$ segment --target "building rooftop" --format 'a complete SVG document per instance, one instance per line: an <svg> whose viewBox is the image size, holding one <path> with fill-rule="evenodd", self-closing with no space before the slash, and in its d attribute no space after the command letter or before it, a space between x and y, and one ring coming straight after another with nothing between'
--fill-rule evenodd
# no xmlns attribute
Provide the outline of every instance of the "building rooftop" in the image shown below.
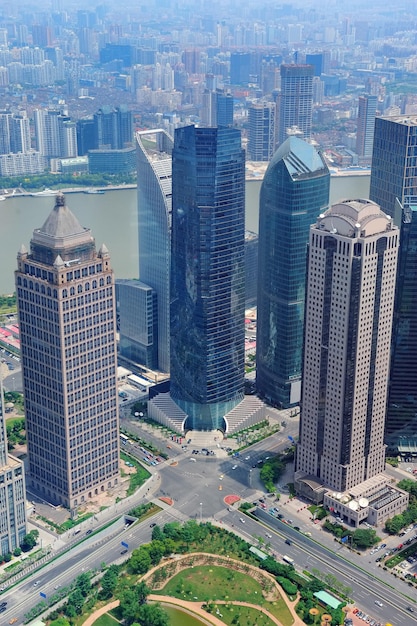
<svg viewBox="0 0 417 626"><path fill-rule="evenodd" d="M274 167L280 160L284 161L289 173L292 177L296 177L329 170L321 155L313 145L303 140L296 136L292 135L285 140L275 153L271 161L269 169Z"/></svg>

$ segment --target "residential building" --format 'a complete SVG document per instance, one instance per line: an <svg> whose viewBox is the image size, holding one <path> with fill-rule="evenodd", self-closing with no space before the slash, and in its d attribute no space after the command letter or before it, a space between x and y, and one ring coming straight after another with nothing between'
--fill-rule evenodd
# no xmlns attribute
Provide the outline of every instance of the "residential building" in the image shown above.
<svg viewBox="0 0 417 626"><path fill-rule="evenodd" d="M133 140L133 118L132 113L124 104L114 108L110 106L103 106L94 114L95 136L96 148L113 149L121 149L132 146Z"/></svg>
<svg viewBox="0 0 417 626"><path fill-rule="evenodd" d="M297 450L295 483L298 491L311 499L322 499L325 490L331 490L330 499L338 501L335 495L346 493L372 479L375 490L385 481L379 478L385 468L384 428L388 382L394 298L399 240L399 231L390 217L381 211L379 206L369 200L348 200L334 205L319 217L311 228L308 248L303 378L301 409L300 434ZM368 498L369 493L364 485L363 497Z"/></svg>
<svg viewBox="0 0 417 626"><path fill-rule="evenodd" d="M23 245L18 254L18 268L15 272L20 334L22 367L25 402L30 487L51 503L64 505L76 513L78 506L117 485L119 481L119 445L114 278L108 251L104 243L97 252L90 229L82 227L73 213L67 208L63 194L58 193L55 206L43 225L33 233L29 253Z"/></svg>
<svg viewBox="0 0 417 626"><path fill-rule="evenodd" d="M274 153L276 140L275 125L275 114L276 108L274 102L262 102L251 104L248 109L248 121L249 125L248 134L248 159L254 161L270 161Z"/></svg>
<svg viewBox="0 0 417 626"><path fill-rule="evenodd" d="M243 400L244 372L244 323L245 277L244 257L245 217L245 162L239 130L230 128L199 128L189 126L176 129L172 165L173 202L172 219L171 315L171 397L188 417L188 428L200 430L224 429L224 416Z"/></svg>
<svg viewBox="0 0 417 626"><path fill-rule="evenodd" d="M278 99L279 115L278 145L284 142L288 135L288 131L295 128L302 132L304 138L309 139L311 134L312 114L313 92L313 80L315 69L313 65L291 65L283 64L281 67L281 92Z"/></svg>
<svg viewBox="0 0 417 626"><path fill-rule="evenodd" d="M260 197L258 277L257 320L257 389L260 396L268 403L283 408L297 405L300 400L302 365L304 312L306 269L306 257L310 226L320 214L328 208L330 177L328 169L320 153L310 144L295 136L290 136L278 149L269 165L263 180Z"/></svg>
<svg viewBox="0 0 417 626"><path fill-rule="evenodd" d="M373 148L370 187L370 199L379 204L382 210L395 219L395 223L399 225L401 221L401 213L395 216L396 198L403 205L406 197L417 196L417 116L376 117L375 122L375 130Z"/></svg>
<svg viewBox="0 0 417 626"><path fill-rule="evenodd" d="M141 131L136 133L138 198L139 275L141 281L152 288L157 293L158 361L158 369L169 373L170 365L170 286L171 240L172 182L172 157L173 141L166 131L158 129L150 131Z"/></svg>

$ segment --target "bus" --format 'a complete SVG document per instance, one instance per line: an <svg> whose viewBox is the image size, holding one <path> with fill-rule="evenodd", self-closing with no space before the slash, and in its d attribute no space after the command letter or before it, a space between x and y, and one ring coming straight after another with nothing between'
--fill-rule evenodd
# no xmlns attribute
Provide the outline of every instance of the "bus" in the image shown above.
<svg viewBox="0 0 417 626"><path fill-rule="evenodd" d="M285 562L290 565L294 566L294 560L286 555L285 554L282 558L284 562Z"/></svg>
<svg viewBox="0 0 417 626"><path fill-rule="evenodd" d="M120 433L120 440L122 444L126 444L129 440L127 436L122 433Z"/></svg>

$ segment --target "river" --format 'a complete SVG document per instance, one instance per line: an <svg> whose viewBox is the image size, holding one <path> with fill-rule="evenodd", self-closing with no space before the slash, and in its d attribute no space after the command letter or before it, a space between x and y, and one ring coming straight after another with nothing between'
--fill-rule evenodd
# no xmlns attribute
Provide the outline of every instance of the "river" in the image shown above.
<svg viewBox="0 0 417 626"><path fill-rule="evenodd" d="M136 189L121 189L123 190L106 191L105 195L97 194L71 193L66 196L67 205L78 218L82 225L91 229L98 248L103 242L108 247L116 277L121 278L134 278L138 276L138 256L136 194ZM54 205L54 197L50 196L36 197L27 196L10 198L0 203L0 294L12 293L14 289L14 275L17 253L23 243L29 249L29 243L34 229L42 226ZM343 198L368 197L370 177L362 175L331 176L330 197L331 204ZM258 233L258 209L261 180L246 182L246 228Z"/></svg>

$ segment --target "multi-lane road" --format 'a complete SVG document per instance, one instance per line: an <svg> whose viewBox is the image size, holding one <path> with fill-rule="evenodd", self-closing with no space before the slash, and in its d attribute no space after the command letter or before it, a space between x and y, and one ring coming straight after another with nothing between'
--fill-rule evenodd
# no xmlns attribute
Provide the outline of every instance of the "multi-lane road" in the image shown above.
<svg viewBox="0 0 417 626"><path fill-rule="evenodd" d="M152 521L162 525L169 521L183 521L192 518L218 522L257 545L259 536L263 538L274 554L290 556L301 570L315 569L332 574L346 586L351 588L354 601L369 615L376 620L396 626L409 626L417 622L415 615L406 611L415 596L414 590L385 572L365 556L358 556L341 547L326 532L319 532L309 518L293 509L288 513L288 503L278 503L286 517L291 516L301 531L312 533L310 537L281 522L261 509L257 509L258 521L245 516L234 508L230 510L224 503L224 495L237 494L243 499L253 500L260 497L262 489L259 479L259 461L288 446L288 436L296 436L297 426L296 420L286 420L288 425L283 431L253 446L238 457L206 457L194 455L173 443L170 451L176 461L172 466L172 459L150 470L155 474L150 482L152 498L168 495L174 500L174 506L158 513ZM127 543L129 552L151 538L150 520L125 528L123 515L118 522L98 533L83 537L84 541L67 552L0 596L0 601L7 601L7 611L2 614L0 622L7 624L11 618L17 617L17 625L22 624L24 615L41 599L41 593L48 597L61 587L67 586L80 572L100 568L101 563L119 562L129 556L121 554L122 542ZM138 501L143 501L144 490L138 497ZM118 504L119 512L123 511L123 502ZM130 501L126 511L133 506ZM292 544L284 543L287 538Z"/></svg>

